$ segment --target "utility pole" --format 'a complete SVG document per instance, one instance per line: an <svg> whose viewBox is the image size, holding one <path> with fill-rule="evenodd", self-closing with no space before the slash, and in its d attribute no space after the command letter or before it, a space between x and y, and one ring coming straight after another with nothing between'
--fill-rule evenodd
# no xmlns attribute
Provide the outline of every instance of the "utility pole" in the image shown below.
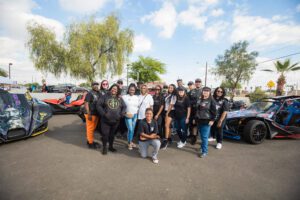
<svg viewBox="0 0 300 200"><path fill-rule="evenodd" d="M11 63L9 63L9 79L11 79L11 65L14 65Z"/></svg>
<svg viewBox="0 0 300 200"><path fill-rule="evenodd" d="M131 64L127 64L127 87L128 85L128 69L130 65L131 67Z"/></svg>
<svg viewBox="0 0 300 200"><path fill-rule="evenodd" d="M207 71L208 65L206 61L206 63L205 76L205 88L207 84Z"/></svg>

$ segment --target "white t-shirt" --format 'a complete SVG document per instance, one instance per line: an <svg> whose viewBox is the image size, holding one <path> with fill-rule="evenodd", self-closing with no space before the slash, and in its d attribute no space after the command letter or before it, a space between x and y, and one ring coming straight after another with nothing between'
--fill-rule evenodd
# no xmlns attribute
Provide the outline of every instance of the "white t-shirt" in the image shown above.
<svg viewBox="0 0 300 200"><path fill-rule="evenodd" d="M176 95L172 95L170 94L166 96L165 99L165 111L168 111L170 104L174 105L176 103L177 99ZM175 110L175 108L173 105L172 110Z"/></svg>
<svg viewBox="0 0 300 200"><path fill-rule="evenodd" d="M140 120L145 118L145 113L146 109L152 107L154 103L153 100L152 96L149 94L145 95L147 96L139 95L139 104L140 108L139 106L138 119Z"/></svg>
<svg viewBox="0 0 300 200"><path fill-rule="evenodd" d="M126 109L126 113L136 114L138 110L139 102L139 97L137 95L133 95L131 96L128 94L122 97L127 107Z"/></svg>

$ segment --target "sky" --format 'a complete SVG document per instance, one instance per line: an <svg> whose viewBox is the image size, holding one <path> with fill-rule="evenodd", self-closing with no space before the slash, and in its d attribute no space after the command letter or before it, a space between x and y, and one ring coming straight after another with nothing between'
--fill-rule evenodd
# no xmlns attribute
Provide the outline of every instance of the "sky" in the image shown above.
<svg viewBox="0 0 300 200"><path fill-rule="evenodd" d="M300 0L169 0L41 0L0 0L0 68L7 70L8 64L12 62L11 71L12 79L21 83L29 83L33 81L41 82L42 78L46 78L48 84L67 83L78 84L85 81L63 75L57 78L50 74L42 73L35 70L29 56L28 49L25 44L28 39L28 35L26 31L26 25L33 21L43 24L55 32L58 40L62 40L66 27L73 22L86 19L92 14L99 20L114 12L121 20L121 28L130 28L135 32L134 43L134 51L129 58L130 62L136 61L139 56L150 56L166 64L167 73L160 77L167 83L175 83L178 78L182 78L185 84L189 81L198 78L204 79L206 61L208 65L207 86L217 87L221 82L221 78L211 75L211 69L215 67L215 59L235 42L246 39L250 44L249 51L259 51L257 59L258 64L257 69L248 83L244 83L242 87L266 86L267 82L271 80L276 81L279 76L275 73L262 72L261 69L273 69L273 62L263 62L268 60L300 52ZM300 89L300 71L287 74L288 85L298 85ZM300 54L289 56L293 63L300 62ZM118 77L109 78L110 82L126 77L126 72ZM285 61L283 57L280 61Z"/></svg>

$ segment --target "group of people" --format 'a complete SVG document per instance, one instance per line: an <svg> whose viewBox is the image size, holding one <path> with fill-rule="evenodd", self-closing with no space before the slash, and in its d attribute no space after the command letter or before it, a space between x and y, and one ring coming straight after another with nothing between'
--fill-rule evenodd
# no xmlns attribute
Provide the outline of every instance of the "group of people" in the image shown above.
<svg viewBox="0 0 300 200"><path fill-rule="evenodd" d="M92 83L92 89L87 95L85 99L85 112L87 136L87 143L90 148L97 148L98 144L94 142L94 132L99 124L103 147L102 154L106 155L108 151L115 152L116 150L113 145L115 136L121 123L125 122L127 129L127 133L128 149L131 150L138 147L141 155L144 158L148 156L148 147L153 145L152 159L154 163L158 163L158 153L160 149L167 149L168 145L172 143L171 132L172 127L175 127L179 140L177 144L177 148L184 148L187 142L187 138L190 137L190 141L193 146L196 142L198 133L200 135L201 145L199 156L202 158L208 155L208 140L217 140L216 149L222 149L223 129L229 107L228 101L225 97L225 90L221 87L217 87L212 94L211 88L207 87L202 87L201 79L197 78L195 82L191 81L188 82L188 88L185 88L181 79L177 79L177 86L170 84L165 93L160 85L155 85L155 95L149 94L147 85L139 82L137 86L133 83L129 85L127 91L122 90L123 86L122 79L110 87L107 80L102 81L100 84L96 82ZM138 139L138 145L134 143L135 135Z"/></svg>

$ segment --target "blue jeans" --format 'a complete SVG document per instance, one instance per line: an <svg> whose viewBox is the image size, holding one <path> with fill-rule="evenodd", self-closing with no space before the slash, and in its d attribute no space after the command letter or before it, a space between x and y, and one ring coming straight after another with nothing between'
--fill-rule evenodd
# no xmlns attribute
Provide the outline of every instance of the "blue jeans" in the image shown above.
<svg viewBox="0 0 300 200"><path fill-rule="evenodd" d="M133 139L134 133L135 128L137 119L137 114L134 114L132 118L129 118L125 117L125 121L128 131L127 137L128 143L131 143Z"/></svg>
<svg viewBox="0 0 300 200"><path fill-rule="evenodd" d="M185 143L187 138L187 132L186 117L184 117L180 119L175 119L175 125L177 133L182 143Z"/></svg>
<svg viewBox="0 0 300 200"><path fill-rule="evenodd" d="M207 124L199 124L198 127L198 129L200 133L200 138L202 142L201 143L201 147L202 153L206 153L207 155L208 151L208 138L210 134L210 130L211 126Z"/></svg>
<svg viewBox="0 0 300 200"><path fill-rule="evenodd" d="M139 141L139 148L141 156L141 157L146 158L148 155L148 149L149 145L153 146L152 159L157 159L158 154L160 147L161 143L159 139L150 139L152 140L143 141Z"/></svg>

